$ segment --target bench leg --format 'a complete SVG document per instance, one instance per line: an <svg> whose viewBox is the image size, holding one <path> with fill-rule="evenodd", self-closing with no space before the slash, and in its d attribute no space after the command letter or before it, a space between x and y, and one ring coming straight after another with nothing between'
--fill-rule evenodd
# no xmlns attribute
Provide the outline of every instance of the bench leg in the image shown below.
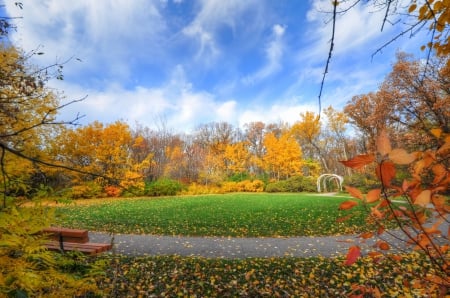
<svg viewBox="0 0 450 298"><path fill-rule="evenodd" d="M59 237L59 241L60 249L63 253L64 251L64 243L62 233L59 233L58 235Z"/></svg>

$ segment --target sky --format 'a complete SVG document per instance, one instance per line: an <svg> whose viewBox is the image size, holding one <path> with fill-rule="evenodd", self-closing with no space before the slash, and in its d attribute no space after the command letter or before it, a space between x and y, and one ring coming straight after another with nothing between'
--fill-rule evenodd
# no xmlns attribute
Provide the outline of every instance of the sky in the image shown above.
<svg viewBox="0 0 450 298"><path fill-rule="evenodd" d="M45 53L32 59L35 65L44 66L55 63L64 63L64 81L51 80L48 85L64 95L61 103L86 98L63 109L59 117L71 121L78 113L85 116L79 122L86 124L96 121L111 123L118 120L154 129L164 126L178 132L190 133L202 124L225 121L238 128L256 120L267 123L284 122L293 123L300 120L300 113L308 111L319 113L318 95L330 45L332 25L330 21L332 6L330 0L137 0L74 1L60 0L23 0L23 9L16 7L13 0L4 0L5 6L0 14L20 18L15 20L18 29L11 33L10 40L27 52L35 50ZM372 56L402 28L402 23L386 24L381 33L381 26L385 12L366 5L362 1L347 13L339 16L336 23L335 45L322 96L322 108L330 106L339 111L353 96L375 91L392 68L397 51L416 53L422 43L419 36L400 38L377 54Z"/></svg>

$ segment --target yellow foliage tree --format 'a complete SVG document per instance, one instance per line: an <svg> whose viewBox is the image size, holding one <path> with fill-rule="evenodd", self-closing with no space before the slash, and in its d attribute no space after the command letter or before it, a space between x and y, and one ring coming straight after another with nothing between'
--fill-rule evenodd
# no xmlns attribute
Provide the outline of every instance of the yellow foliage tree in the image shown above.
<svg viewBox="0 0 450 298"><path fill-rule="evenodd" d="M287 132L283 132L279 138L276 137L274 133L270 133L266 134L263 141L266 151L261 161L262 165L261 166L269 173L270 177L279 180L282 178L288 178L295 175L302 175L302 153L301 149L291 134Z"/></svg>

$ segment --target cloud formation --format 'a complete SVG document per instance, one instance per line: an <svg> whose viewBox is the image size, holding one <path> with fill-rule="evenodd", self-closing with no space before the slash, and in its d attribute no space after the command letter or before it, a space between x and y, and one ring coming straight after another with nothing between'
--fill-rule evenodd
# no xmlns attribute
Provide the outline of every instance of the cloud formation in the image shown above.
<svg viewBox="0 0 450 298"><path fill-rule="evenodd" d="M281 121L296 122L301 111L318 111L317 96L331 39L330 15L324 12L332 8L329 0L290 2L247 0L221 0L101 1L79 0L69 4L59 0L35 1L24 1L24 10L19 10L10 2L6 3L6 15L19 16L17 33L12 33L12 41L26 51L40 48L45 54L32 61L41 66L71 60L64 65L65 81L51 81L50 86L65 92L67 100L89 96L81 103L68 107L61 116L67 119L78 112L86 115L83 124L94 121L111 122L122 120L151 127L163 117L168 126L178 131L188 131L203 123L223 121L240 126L253 121L276 122ZM362 2L338 18L334 52L324 90L323 107L332 104L338 110L354 95L374 90L390 70L396 51L418 48L417 44L409 40L401 41L372 60L371 53L384 43L386 35L392 34L394 28L386 27L384 32L379 32L384 12L377 12Z"/></svg>

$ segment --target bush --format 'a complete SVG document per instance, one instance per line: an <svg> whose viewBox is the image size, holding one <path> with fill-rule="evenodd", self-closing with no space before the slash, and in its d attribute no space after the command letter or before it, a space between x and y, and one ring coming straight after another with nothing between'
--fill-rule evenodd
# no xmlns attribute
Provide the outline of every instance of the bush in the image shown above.
<svg viewBox="0 0 450 298"><path fill-rule="evenodd" d="M108 185L110 186L106 186L104 189L105 192L108 197L119 197L121 195L122 191L122 189L120 187L112 185Z"/></svg>
<svg viewBox="0 0 450 298"><path fill-rule="evenodd" d="M223 194L224 192L222 188L215 185L201 185L203 184L191 183L187 189L183 190L182 194L189 195L195 195L214 194Z"/></svg>
<svg viewBox="0 0 450 298"><path fill-rule="evenodd" d="M147 184L146 183L145 189L144 191L145 195L154 196L170 196L175 195L185 189L185 187L181 182L167 178L162 178Z"/></svg>
<svg viewBox="0 0 450 298"><path fill-rule="evenodd" d="M265 189L266 192L316 192L316 182L314 177L295 176L289 178L286 180L272 182L267 185Z"/></svg>
<svg viewBox="0 0 450 298"><path fill-rule="evenodd" d="M87 182L82 184L74 186L71 189L70 195L72 199L84 199L100 197L102 193L102 187L98 184L94 182Z"/></svg>
<svg viewBox="0 0 450 298"><path fill-rule="evenodd" d="M351 186L357 188L363 192L363 193L367 193L369 190L374 189L380 187L380 183L377 179L375 175L371 175L366 173L356 173L350 176L346 176L344 179L344 184L348 186Z"/></svg>

